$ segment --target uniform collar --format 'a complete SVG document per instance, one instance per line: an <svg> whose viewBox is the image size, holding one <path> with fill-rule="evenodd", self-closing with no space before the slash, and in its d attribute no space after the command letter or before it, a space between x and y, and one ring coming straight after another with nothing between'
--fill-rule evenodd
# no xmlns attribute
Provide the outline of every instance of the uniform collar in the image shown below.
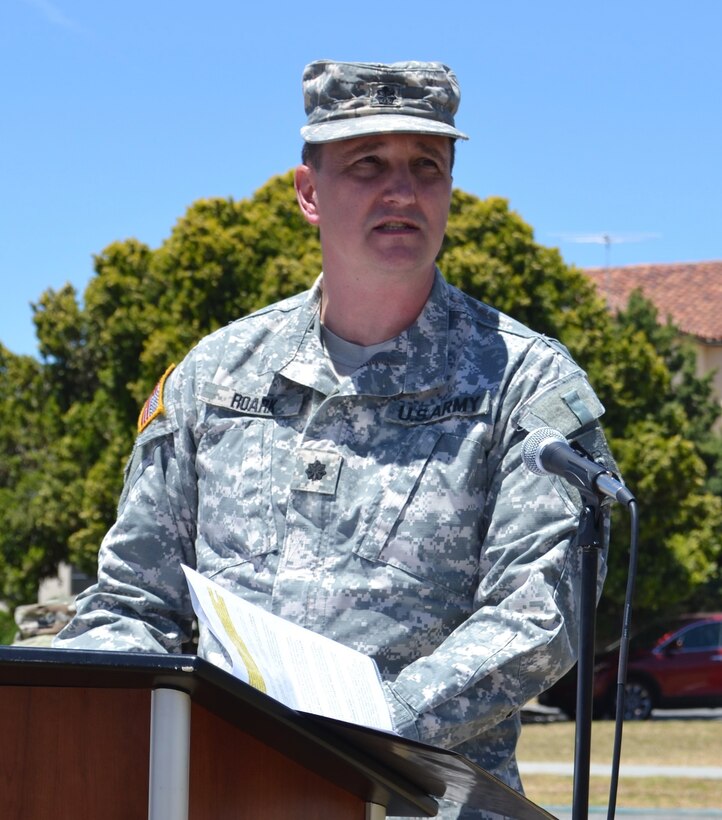
<svg viewBox="0 0 722 820"><path fill-rule="evenodd" d="M317 324L321 301L322 277L317 280L301 308L282 331L287 340L285 362L276 361L273 369L286 378L328 394L338 387L341 393L389 396L423 392L437 388L446 382L448 371L449 317L450 304L449 287L437 268L429 298L415 322L398 336L394 347L377 355L339 384L329 367L321 342Z"/></svg>
<svg viewBox="0 0 722 820"><path fill-rule="evenodd" d="M319 323L322 289L322 274L317 279L298 311L293 314L288 323L281 331L287 340L282 361L271 362L271 366L278 374L299 384L313 388L324 394L330 394L337 386L337 380L328 361L320 338Z"/></svg>

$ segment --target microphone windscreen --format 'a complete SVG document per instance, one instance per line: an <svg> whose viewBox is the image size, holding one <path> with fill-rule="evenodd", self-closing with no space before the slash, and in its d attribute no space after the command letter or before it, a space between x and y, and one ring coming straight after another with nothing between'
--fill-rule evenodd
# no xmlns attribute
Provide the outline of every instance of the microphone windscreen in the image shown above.
<svg viewBox="0 0 722 820"><path fill-rule="evenodd" d="M565 437L558 431L549 427L542 427L534 430L527 436L523 443L521 455L523 463L533 474L540 475L547 475L548 471L543 466L541 460L541 452L544 446L553 442L561 442L566 443Z"/></svg>

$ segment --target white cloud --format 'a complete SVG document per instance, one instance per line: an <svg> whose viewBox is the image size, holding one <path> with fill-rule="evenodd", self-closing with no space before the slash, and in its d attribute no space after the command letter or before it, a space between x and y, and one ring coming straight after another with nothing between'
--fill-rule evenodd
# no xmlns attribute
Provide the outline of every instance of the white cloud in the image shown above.
<svg viewBox="0 0 722 820"><path fill-rule="evenodd" d="M76 22L64 14L62 10L49 0L24 0L25 4L36 8L46 19L46 20L54 25L77 31L82 31L82 27Z"/></svg>

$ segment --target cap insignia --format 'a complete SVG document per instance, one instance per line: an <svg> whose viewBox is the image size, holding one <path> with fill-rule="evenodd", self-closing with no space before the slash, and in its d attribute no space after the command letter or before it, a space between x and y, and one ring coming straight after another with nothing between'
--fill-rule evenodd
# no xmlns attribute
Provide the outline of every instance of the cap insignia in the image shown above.
<svg viewBox="0 0 722 820"><path fill-rule="evenodd" d="M377 85L371 87L371 101L372 105L387 106L401 105L401 96L399 91L401 87L387 84Z"/></svg>

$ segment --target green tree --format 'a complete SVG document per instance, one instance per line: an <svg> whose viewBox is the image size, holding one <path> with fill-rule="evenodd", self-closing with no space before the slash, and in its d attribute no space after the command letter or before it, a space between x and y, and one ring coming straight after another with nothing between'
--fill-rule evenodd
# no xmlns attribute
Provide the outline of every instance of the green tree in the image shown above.
<svg viewBox="0 0 722 820"><path fill-rule="evenodd" d="M697 376L694 349L671 323L660 323L655 307L638 291L631 294L627 307L615 318L619 333L632 341L628 357L614 357L617 365L649 362L646 368L636 366L633 372L622 371L616 383L633 386L636 378L638 387L635 397L628 388L615 408L616 452L623 461L627 480L636 490L641 503L645 501L639 572L644 581L638 586L637 605L643 615L684 607L691 609L717 609L722 588L722 438L712 430L721 410L712 390L712 376ZM621 604L620 592L626 567L617 562L612 565L615 576L610 585L609 599Z"/></svg>
<svg viewBox="0 0 722 820"><path fill-rule="evenodd" d="M0 344L0 482L0 597L12 603L33 600L38 580L53 573L66 548L64 533L59 532L48 507L58 486L59 473L49 453L52 442L62 434L59 406L44 376L44 368L32 357L14 355Z"/></svg>

